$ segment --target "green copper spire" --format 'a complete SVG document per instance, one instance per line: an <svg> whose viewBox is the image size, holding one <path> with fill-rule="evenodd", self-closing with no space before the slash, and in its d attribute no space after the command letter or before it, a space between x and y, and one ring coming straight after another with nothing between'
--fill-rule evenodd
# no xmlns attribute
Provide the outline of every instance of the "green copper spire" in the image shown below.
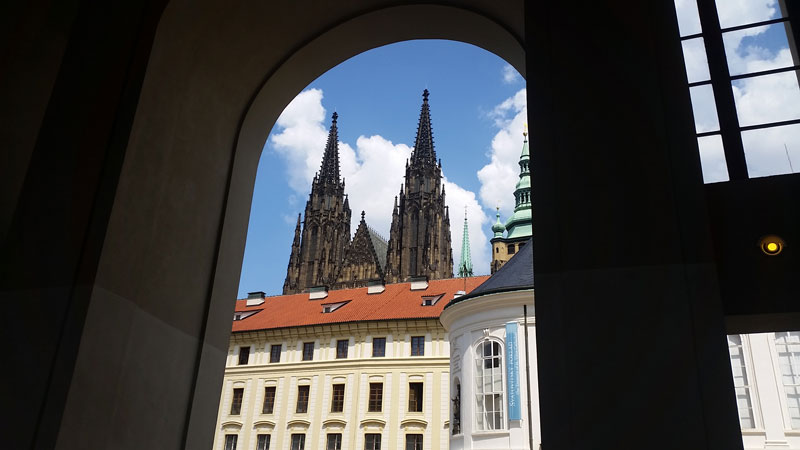
<svg viewBox="0 0 800 450"><path fill-rule="evenodd" d="M473 271L471 259L467 217L467 209L465 205L465 215L463 233L462 242L461 257L458 269L458 277L468 277L473 276Z"/></svg>
<svg viewBox="0 0 800 450"><path fill-rule="evenodd" d="M503 237L503 233L505 230L505 226L501 223L500 219L499 206L495 209L497 209L496 218L496 223L492 226L492 230L495 238L499 237L501 238Z"/></svg>
<svg viewBox="0 0 800 450"><path fill-rule="evenodd" d="M513 239L532 236L531 183L529 165L530 161L527 135L527 131L523 132L524 140L522 151L519 161L520 171L519 179L514 192L515 198L515 207L514 212L505 225L507 232L506 239Z"/></svg>

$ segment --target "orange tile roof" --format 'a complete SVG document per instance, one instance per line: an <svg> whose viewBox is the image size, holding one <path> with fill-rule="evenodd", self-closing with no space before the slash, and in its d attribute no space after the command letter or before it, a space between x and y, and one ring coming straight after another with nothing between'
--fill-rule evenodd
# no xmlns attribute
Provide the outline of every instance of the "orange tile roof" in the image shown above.
<svg viewBox="0 0 800 450"><path fill-rule="evenodd" d="M235 312L259 311L244 319L233 322L232 331L237 332L325 324L364 321L430 318L438 318L444 307L453 297L457 291L464 290L468 293L485 281L489 276L466 277L466 290L464 278L456 278L430 281L426 290L410 290L410 283L389 284L385 286L385 291L379 294L367 294L367 287L329 291L326 299L310 300L308 293L267 297L262 305L246 307L246 299L237 300ZM322 313L322 304L336 303L349 301L347 304L329 313ZM423 297L444 294L433 306L422 306Z"/></svg>

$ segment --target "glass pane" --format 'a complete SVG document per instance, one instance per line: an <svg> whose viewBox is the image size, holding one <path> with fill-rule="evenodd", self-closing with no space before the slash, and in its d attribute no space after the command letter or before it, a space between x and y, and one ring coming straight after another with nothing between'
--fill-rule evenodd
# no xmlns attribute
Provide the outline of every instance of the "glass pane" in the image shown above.
<svg viewBox="0 0 800 450"><path fill-rule="evenodd" d="M800 90L796 71L767 75L733 81L733 88L737 112L741 126L753 125L800 118Z"/></svg>
<svg viewBox="0 0 800 450"><path fill-rule="evenodd" d="M786 67L794 65L793 59L789 47L789 42L785 23L771 25L723 33L723 39L730 75L737 75Z"/></svg>
<svg viewBox="0 0 800 450"><path fill-rule="evenodd" d="M698 12L696 0L675 0L675 4L680 34L681 36L685 36L699 33L702 31Z"/></svg>
<svg viewBox="0 0 800 450"><path fill-rule="evenodd" d="M748 131L741 133L748 170L750 177L761 177L765 176L800 172L800 124L791 125Z"/></svg>
<svg viewBox="0 0 800 450"><path fill-rule="evenodd" d="M721 27L725 28L757 22L778 18L782 16L777 0L716 0L716 4Z"/></svg>
<svg viewBox="0 0 800 450"><path fill-rule="evenodd" d="M711 85L703 85L690 88L690 92L695 122L696 132L700 133L719 130L719 125L713 89Z"/></svg>
<svg viewBox="0 0 800 450"><path fill-rule="evenodd" d="M721 136L717 135L698 138L698 144L704 183L724 182L729 180L725 156Z"/></svg>
<svg viewBox="0 0 800 450"><path fill-rule="evenodd" d="M710 80L707 57L704 44L704 39L701 37L683 41L682 44L685 64L688 81L689 83Z"/></svg>

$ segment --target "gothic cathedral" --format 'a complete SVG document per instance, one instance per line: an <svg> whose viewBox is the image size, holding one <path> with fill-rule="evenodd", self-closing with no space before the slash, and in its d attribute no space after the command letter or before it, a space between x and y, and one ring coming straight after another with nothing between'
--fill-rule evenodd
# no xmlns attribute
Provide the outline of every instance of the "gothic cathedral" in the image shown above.
<svg viewBox="0 0 800 450"><path fill-rule="evenodd" d="M366 224L364 211L352 242L350 238L351 211L345 190L345 180L340 178L338 145L337 112L333 116L320 170L314 177L301 228L301 217L298 218L283 290L283 295L303 292L312 287L321 286L337 289L365 286L371 281L394 283L422 276L432 279L449 278L453 276L453 266L448 208L445 204L445 191L441 181L441 161L437 161L433 141L427 88L423 94L423 101L414 149L406 166L405 183L395 200L389 242L385 240Z"/></svg>

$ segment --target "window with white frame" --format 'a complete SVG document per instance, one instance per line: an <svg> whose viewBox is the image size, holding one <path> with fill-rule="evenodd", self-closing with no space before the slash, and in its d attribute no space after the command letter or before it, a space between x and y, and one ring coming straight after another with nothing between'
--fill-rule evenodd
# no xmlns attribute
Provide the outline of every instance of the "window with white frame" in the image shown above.
<svg viewBox="0 0 800 450"><path fill-rule="evenodd" d="M504 403L502 352L500 343L494 340L486 339L479 343L476 348L476 372L475 376L476 388L476 427L477 431L501 430L505 428L504 413Z"/></svg>
<svg viewBox="0 0 800 450"><path fill-rule="evenodd" d="M238 435L232 434L226 434L225 437L225 445L224 449L227 450L236 450L237 447Z"/></svg>
<svg viewBox="0 0 800 450"><path fill-rule="evenodd" d="M794 429L800 429L800 332L795 331L791 332L783 332L775 333L775 339L776 349L782 377L782 382L786 399L791 427Z"/></svg>
<svg viewBox="0 0 800 450"><path fill-rule="evenodd" d="M742 340L740 335L728 335L728 342L736 399L741 429L751 429L755 427L751 395L751 388L748 375L747 368L743 351Z"/></svg>

